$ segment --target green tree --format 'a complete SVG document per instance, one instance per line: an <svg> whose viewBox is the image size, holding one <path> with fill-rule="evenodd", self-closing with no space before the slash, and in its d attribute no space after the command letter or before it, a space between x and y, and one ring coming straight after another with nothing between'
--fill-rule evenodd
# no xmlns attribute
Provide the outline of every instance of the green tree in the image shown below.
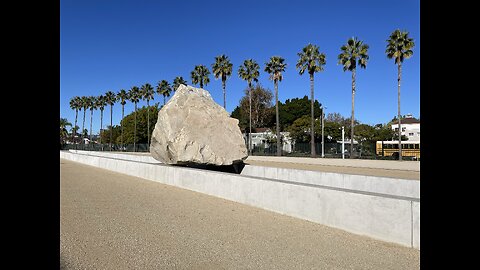
<svg viewBox="0 0 480 270"><path fill-rule="evenodd" d="M280 101L278 102L279 106L280 124L280 129L283 130L292 124L297 119L303 116L307 115L311 115L311 101L306 94L303 98L299 98L287 99L284 104ZM321 104L316 99L314 102L314 119L320 118L321 114ZM273 123L275 120L273 118Z"/></svg>
<svg viewBox="0 0 480 270"><path fill-rule="evenodd" d="M70 101L70 108L74 110L75 110L75 127L77 126L78 110L81 110L82 107L81 98L77 96L74 96ZM75 142L75 137L77 129L74 129L72 133L72 142Z"/></svg>
<svg viewBox="0 0 480 270"><path fill-rule="evenodd" d="M100 96L96 98L96 106L101 112L101 118L100 135L100 145L102 142L102 137L103 121L103 114L104 108L106 105L106 101L105 96L101 95Z"/></svg>
<svg viewBox="0 0 480 270"><path fill-rule="evenodd" d="M110 105L110 128L113 124L113 106L116 102L117 101L117 97L115 93L112 91L108 91L105 95L104 100L106 104ZM112 150L112 139L113 133L112 135L112 130L110 130L110 137L109 148L111 152Z"/></svg>
<svg viewBox="0 0 480 270"><path fill-rule="evenodd" d="M185 85L185 86L187 85L187 81L184 80L182 76L177 76L173 81L173 91L176 91L180 85L181 84Z"/></svg>
<svg viewBox="0 0 480 270"><path fill-rule="evenodd" d="M154 90L152 86L148 83L142 85L141 90L141 94L140 92L141 98L146 99L147 103L147 108L149 108L150 107L149 102L150 99L154 100ZM147 144L150 144L150 137L149 114L149 110L147 110L147 125L148 123L147 131L148 141L147 139Z"/></svg>
<svg viewBox="0 0 480 270"><path fill-rule="evenodd" d="M290 132L290 137L296 141L294 142L309 142L311 139L311 116L305 115L295 120L287 129L288 132ZM317 135L313 139L318 141L318 134L320 134L320 128L321 128L319 119L314 120L314 130ZM313 145L311 145L311 147L316 147Z"/></svg>
<svg viewBox="0 0 480 270"><path fill-rule="evenodd" d="M232 72L232 64L226 55L223 55L225 54L215 57L215 63L212 64L212 71L216 79L221 78L222 82L223 95L224 101L224 109L226 109L226 82L227 78L231 76Z"/></svg>
<svg viewBox="0 0 480 270"><path fill-rule="evenodd" d="M135 112L134 127L134 133L133 142L134 152L136 152L136 139L137 121L136 115L137 109L137 103L139 102L140 96L140 92L138 87L137 86L133 86L130 90L128 95L131 102L134 103Z"/></svg>
<svg viewBox="0 0 480 270"><path fill-rule="evenodd" d="M398 84L398 134L399 160L402 160L401 129L400 99L401 72L402 64L404 60L410 58L413 54L414 40L408 36L410 34L406 31L401 31L398 29L394 30L387 41L386 53L388 59L394 58L397 65L398 71L398 76L397 80Z"/></svg>
<svg viewBox="0 0 480 270"><path fill-rule="evenodd" d="M282 72L284 72L287 65L284 62L284 58L277 56L272 56L268 62L266 62L265 72L269 73L270 75L269 79L274 81L275 93L276 118L276 125L277 147L277 156L281 156L281 146L280 131L279 122L278 99L278 82L283 80Z"/></svg>
<svg viewBox="0 0 480 270"><path fill-rule="evenodd" d="M68 120L67 118L60 118L60 142L64 144L68 136L68 131L66 127L68 126L72 126L72 125Z"/></svg>
<svg viewBox="0 0 480 270"><path fill-rule="evenodd" d="M368 52L369 46L356 38L357 37L353 37L348 40L346 45L341 46L341 52L338 56L339 64L342 64L343 68L343 71L347 71L347 70L352 72L352 103L351 126L351 136L350 153L352 153L349 158L353 158L353 150L354 128L354 105L356 70L357 64L362 68L366 69L367 60L369 59Z"/></svg>
<svg viewBox="0 0 480 270"><path fill-rule="evenodd" d="M158 118L154 117L147 119L149 113L158 115L159 109L159 103L155 103L148 108L145 106L138 108L136 112L133 112L127 115L122 119L121 124L124 128L124 143L129 144L147 144L148 140L148 126L155 126ZM116 141L115 137L112 141Z"/></svg>
<svg viewBox="0 0 480 270"><path fill-rule="evenodd" d="M246 81L247 81L249 90L249 126L249 134L248 139L249 137L248 143L249 155L252 155L251 138L252 129L251 120L251 113L252 115L251 109L252 99L251 101L252 93L251 95L252 87L252 81L257 82L258 82L258 78L260 74L259 71L260 68L258 64L255 60L251 59L248 59L244 61L243 65L240 66L238 70L238 74L240 78Z"/></svg>
<svg viewBox="0 0 480 270"><path fill-rule="evenodd" d="M114 125L112 129L112 126L107 126L104 133L102 135L102 141L109 144L122 144L121 131L121 126L119 125Z"/></svg>
<svg viewBox="0 0 480 270"><path fill-rule="evenodd" d="M124 117L124 105L125 105L127 100L129 100L129 96L127 92L123 89L121 89L117 94L118 100L119 98L120 103L122 106L122 121ZM123 150L123 125L121 125L121 133L120 142Z"/></svg>
<svg viewBox="0 0 480 270"><path fill-rule="evenodd" d="M166 97L169 97L172 90L171 86L170 85L167 80L163 80L160 82L158 82L157 89L156 87L158 95L163 95L164 101L164 106L166 102Z"/></svg>
<svg viewBox="0 0 480 270"><path fill-rule="evenodd" d="M205 86L210 82L209 78L210 72L208 68L206 66L202 65L197 65L191 73L191 77L193 85L200 84L200 88L204 89L203 88L204 84Z"/></svg>
<svg viewBox="0 0 480 270"><path fill-rule="evenodd" d="M323 71L323 67L326 63L326 57L324 53L319 53L319 47L315 45L309 44L303 48L302 52L298 53L299 59L295 68L299 69L299 74L302 75L306 70L310 76L311 103L311 156L314 157L316 156L315 150L314 137L314 100L314 73L316 72Z"/></svg>

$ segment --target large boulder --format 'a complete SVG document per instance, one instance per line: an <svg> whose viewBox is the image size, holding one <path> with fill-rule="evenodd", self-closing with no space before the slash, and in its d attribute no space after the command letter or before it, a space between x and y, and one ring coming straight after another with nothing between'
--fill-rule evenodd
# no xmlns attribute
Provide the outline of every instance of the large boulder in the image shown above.
<svg viewBox="0 0 480 270"><path fill-rule="evenodd" d="M150 152L155 159L167 164L193 164L228 165L237 164L246 159L248 155L244 140L238 125L238 120L230 117L226 110L215 102L208 91L190 86L180 85L173 96L159 112L157 121L152 136L150 148Z"/></svg>

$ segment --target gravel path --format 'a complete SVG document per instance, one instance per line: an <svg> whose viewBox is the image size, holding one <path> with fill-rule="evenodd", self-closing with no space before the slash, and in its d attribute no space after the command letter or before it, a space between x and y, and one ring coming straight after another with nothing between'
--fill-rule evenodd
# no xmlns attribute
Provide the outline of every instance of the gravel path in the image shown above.
<svg viewBox="0 0 480 270"><path fill-rule="evenodd" d="M318 224L202 194L61 159L60 166L60 223L60 245L61 269L383 269L419 269L420 251L352 234Z"/></svg>

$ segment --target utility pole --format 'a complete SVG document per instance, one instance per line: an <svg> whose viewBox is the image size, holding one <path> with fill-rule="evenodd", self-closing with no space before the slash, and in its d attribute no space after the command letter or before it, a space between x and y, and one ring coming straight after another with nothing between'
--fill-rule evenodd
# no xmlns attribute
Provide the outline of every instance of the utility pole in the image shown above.
<svg viewBox="0 0 480 270"><path fill-rule="evenodd" d="M344 142L344 134L345 134L344 130L344 126L342 126L342 159L346 158L345 157L344 154L345 153Z"/></svg>
<svg viewBox="0 0 480 270"><path fill-rule="evenodd" d="M325 117L324 113L324 109L326 109L328 108L326 107L323 109L322 107L322 132L321 130L322 134L322 151L321 156L322 158L326 157L324 155L324 115Z"/></svg>

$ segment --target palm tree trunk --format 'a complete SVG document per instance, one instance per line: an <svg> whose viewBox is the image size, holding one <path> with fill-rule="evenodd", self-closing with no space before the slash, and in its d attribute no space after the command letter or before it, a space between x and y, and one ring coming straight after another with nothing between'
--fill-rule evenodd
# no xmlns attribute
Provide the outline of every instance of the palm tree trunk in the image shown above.
<svg viewBox="0 0 480 270"><path fill-rule="evenodd" d="M316 152L314 138L314 77L313 73L311 74L310 75L310 79L311 97L311 157L315 158L316 156Z"/></svg>
<svg viewBox="0 0 480 270"><path fill-rule="evenodd" d="M93 114L93 110L91 110L91 114L90 129L90 136L89 139L90 137L90 142L92 142L92 126Z"/></svg>
<svg viewBox="0 0 480 270"><path fill-rule="evenodd" d="M355 86L355 76L356 71L354 68L352 71L352 103L351 122L351 136L350 155L350 159L353 159L353 153L354 135L354 104Z"/></svg>
<svg viewBox="0 0 480 270"><path fill-rule="evenodd" d="M401 121L400 102L400 93L401 75L401 64L399 61L398 66L398 129L399 153L399 159L401 162L402 158L402 154L401 135L402 130L401 127Z"/></svg>
<svg viewBox="0 0 480 270"><path fill-rule="evenodd" d="M276 79L274 83L275 89L275 93L276 111L276 127L277 145L277 156L281 156L281 141L280 134L279 121L279 117L278 98L278 83Z"/></svg>
<svg viewBox="0 0 480 270"><path fill-rule="evenodd" d="M86 109L84 108L83 122L82 127L81 133L82 143L84 143L84 129L85 119L86 113Z"/></svg>
<svg viewBox="0 0 480 270"><path fill-rule="evenodd" d="M124 117L124 106L122 103L122 119L120 123L121 125L121 141L122 149L123 151L123 145L124 147L123 142L123 126L122 122Z"/></svg>
<svg viewBox="0 0 480 270"><path fill-rule="evenodd" d="M135 114L134 129L134 152L136 152L136 115L137 107L137 103L135 103Z"/></svg>
<svg viewBox="0 0 480 270"><path fill-rule="evenodd" d="M204 89L203 88L203 83L204 82L200 81L200 88Z"/></svg>
<svg viewBox="0 0 480 270"><path fill-rule="evenodd" d="M101 120L100 135L100 144L102 144L102 137L103 121L103 110L101 110ZM103 145L102 147L102 152L103 150Z"/></svg>
<svg viewBox="0 0 480 270"><path fill-rule="evenodd" d="M223 95L224 99L224 108L226 111L226 81L224 80L222 80Z"/></svg>
<svg viewBox="0 0 480 270"><path fill-rule="evenodd" d="M149 113L150 109L149 105L149 101L147 98L147 143L149 147L150 143L150 130L149 125L150 127L149 123L150 125L149 118Z"/></svg>
<svg viewBox="0 0 480 270"><path fill-rule="evenodd" d="M252 108L251 89L252 91L251 83L249 83L249 131L248 142L248 146L250 154L248 155L252 155L251 139L252 127L252 120L251 116L252 112Z"/></svg>
<svg viewBox="0 0 480 270"><path fill-rule="evenodd" d="M113 112L112 113L113 109L113 105L109 106L111 107L111 121L110 125L111 123L110 128L110 151L112 151L112 147L113 133L113 127L112 122L113 124L112 120Z"/></svg>
<svg viewBox="0 0 480 270"><path fill-rule="evenodd" d="M78 109L76 109L75 125L74 126L72 134L72 143L74 143L75 145L75 142L76 128L78 113Z"/></svg>
<svg viewBox="0 0 480 270"><path fill-rule="evenodd" d="M166 103L166 97L167 96L163 95L164 101L164 107Z"/></svg>

